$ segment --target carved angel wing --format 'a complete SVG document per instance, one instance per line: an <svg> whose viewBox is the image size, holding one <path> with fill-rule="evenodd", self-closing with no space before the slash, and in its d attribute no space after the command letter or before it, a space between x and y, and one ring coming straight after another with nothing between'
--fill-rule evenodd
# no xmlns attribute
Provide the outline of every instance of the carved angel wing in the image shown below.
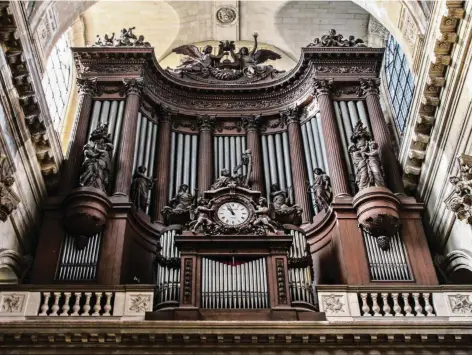
<svg viewBox="0 0 472 355"><path fill-rule="evenodd" d="M259 64L263 63L268 60L274 60L281 59L280 55L271 50L265 49L258 49L254 55L254 60L255 60L257 64Z"/></svg>
<svg viewBox="0 0 472 355"><path fill-rule="evenodd" d="M178 54L182 54L196 59L200 59L202 55L202 54L198 48L194 45L183 45L173 49L172 52L174 52Z"/></svg>

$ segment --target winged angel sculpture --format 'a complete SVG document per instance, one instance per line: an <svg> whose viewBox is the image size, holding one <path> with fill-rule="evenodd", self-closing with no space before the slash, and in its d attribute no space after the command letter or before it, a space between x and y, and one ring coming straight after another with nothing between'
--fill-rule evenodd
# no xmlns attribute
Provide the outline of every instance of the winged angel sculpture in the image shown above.
<svg viewBox="0 0 472 355"><path fill-rule="evenodd" d="M173 49L173 52L184 55L181 65L174 69L168 68L169 72L182 76L187 75L193 78L199 77L204 78L212 77L218 80L236 80L240 79L243 81L264 79L269 76L272 78L275 74L279 74L284 72L276 69L271 65L265 65L265 61L281 59L280 55L271 50L265 49L258 49L258 34L254 32L254 46L250 51L248 47L243 46L236 52L234 41L220 41L217 55L212 55L213 47L210 45L205 46L201 52L195 45L184 45Z"/></svg>

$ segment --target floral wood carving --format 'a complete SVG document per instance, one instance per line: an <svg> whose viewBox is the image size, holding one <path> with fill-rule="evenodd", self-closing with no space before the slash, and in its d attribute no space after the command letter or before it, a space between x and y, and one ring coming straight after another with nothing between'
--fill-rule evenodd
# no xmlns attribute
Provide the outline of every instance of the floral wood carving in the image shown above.
<svg viewBox="0 0 472 355"><path fill-rule="evenodd" d="M317 66L315 69L317 73L341 74L364 74L375 73L375 68L372 66L348 66L350 67L344 66Z"/></svg>
<svg viewBox="0 0 472 355"><path fill-rule="evenodd" d="M284 260L279 258L280 259L276 259L276 267L277 287L278 303L281 304L287 304L286 283L285 271Z"/></svg>
<svg viewBox="0 0 472 355"><path fill-rule="evenodd" d="M13 191L12 186L14 184L15 180L13 176L13 171L12 166L9 161L6 155L0 153L0 220L5 222L10 214L15 210L21 201L18 195Z"/></svg>
<svg viewBox="0 0 472 355"><path fill-rule="evenodd" d="M308 45L308 47L366 47L366 46L363 40L359 38L356 39L352 34L348 39L344 39L342 34L336 34L336 30L331 29L327 35L323 35L320 40L320 38L314 38L313 42Z"/></svg>
<svg viewBox="0 0 472 355"><path fill-rule="evenodd" d="M184 280L183 300L183 304L191 304L192 302L192 289L193 267L193 259L187 257L184 261Z"/></svg>
<svg viewBox="0 0 472 355"><path fill-rule="evenodd" d="M472 301L470 295L457 294L455 295L448 295L450 307L453 314L472 314Z"/></svg>
<svg viewBox="0 0 472 355"><path fill-rule="evenodd" d="M338 295L333 294L329 295L323 295L322 297L322 301L324 310L328 313L341 313L345 312L344 308L343 297L342 295Z"/></svg>
<svg viewBox="0 0 472 355"><path fill-rule="evenodd" d="M472 226L472 156L464 154L457 158L457 159L459 166L459 175L450 177L449 180L454 187L454 189L444 202L445 202L448 209L455 213L456 217L460 220Z"/></svg>
<svg viewBox="0 0 472 355"><path fill-rule="evenodd" d="M144 41L144 36L142 35L137 36L132 32L136 27L132 27L127 29L123 28L120 32L119 37L115 38L115 34L114 31L110 37L107 33L102 37L99 35L96 36L96 40L93 46L97 46L128 47L151 47L150 43Z"/></svg>
<svg viewBox="0 0 472 355"><path fill-rule="evenodd" d="M151 295L136 294L138 295L133 295L130 297L128 309L130 311L138 313L142 313L147 311L151 311Z"/></svg>

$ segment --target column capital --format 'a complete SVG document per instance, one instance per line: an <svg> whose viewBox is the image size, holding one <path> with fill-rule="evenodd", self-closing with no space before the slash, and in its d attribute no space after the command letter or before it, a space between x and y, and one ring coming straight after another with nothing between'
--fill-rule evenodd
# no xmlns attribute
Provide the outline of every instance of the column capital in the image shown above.
<svg viewBox="0 0 472 355"><path fill-rule="evenodd" d="M123 79L124 89L125 92L127 96L132 94L140 96L142 92L144 86L144 82L143 78L139 78L127 79Z"/></svg>
<svg viewBox="0 0 472 355"><path fill-rule="evenodd" d="M293 123L300 123L300 122L302 111L301 107L295 106L294 107L290 107L280 112L280 116L283 121L287 126Z"/></svg>
<svg viewBox="0 0 472 355"><path fill-rule="evenodd" d="M78 78L76 82L78 87L79 94L86 94L92 96L98 96L102 93L101 92L100 88L97 82L97 78Z"/></svg>
<svg viewBox="0 0 472 355"><path fill-rule="evenodd" d="M313 84L314 90L313 94L316 97L323 95L330 95L332 89L333 79L315 79Z"/></svg>
<svg viewBox="0 0 472 355"><path fill-rule="evenodd" d="M202 131L206 131L204 130L211 131L215 128L216 121L216 118L213 116L205 115L197 116L197 124L201 132Z"/></svg>
<svg viewBox="0 0 472 355"><path fill-rule="evenodd" d="M379 95L379 91L380 79L377 78L373 79L366 79L360 78L359 80L360 84L361 92L364 95Z"/></svg>
<svg viewBox="0 0 472 355"><path fill-rule="evenodd" d="M247 131L255 130L255 131L259 130L259 129L261 125L261 115L254 115L250 116L243 116L241 117L242 123L243 128Z"/></svg>

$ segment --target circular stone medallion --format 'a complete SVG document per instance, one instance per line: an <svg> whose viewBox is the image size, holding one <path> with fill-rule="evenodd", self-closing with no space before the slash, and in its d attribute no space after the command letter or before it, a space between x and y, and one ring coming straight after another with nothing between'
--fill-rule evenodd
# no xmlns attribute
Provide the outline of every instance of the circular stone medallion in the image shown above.
<svg viewBox="0 0 472 355"><path fill-rule="evenodd" d="M230 24L236 20L237 14L235 10L233 8L229 7L221 7L216 13L216 17L218 21L222 24L226 25Z"/></svg>

